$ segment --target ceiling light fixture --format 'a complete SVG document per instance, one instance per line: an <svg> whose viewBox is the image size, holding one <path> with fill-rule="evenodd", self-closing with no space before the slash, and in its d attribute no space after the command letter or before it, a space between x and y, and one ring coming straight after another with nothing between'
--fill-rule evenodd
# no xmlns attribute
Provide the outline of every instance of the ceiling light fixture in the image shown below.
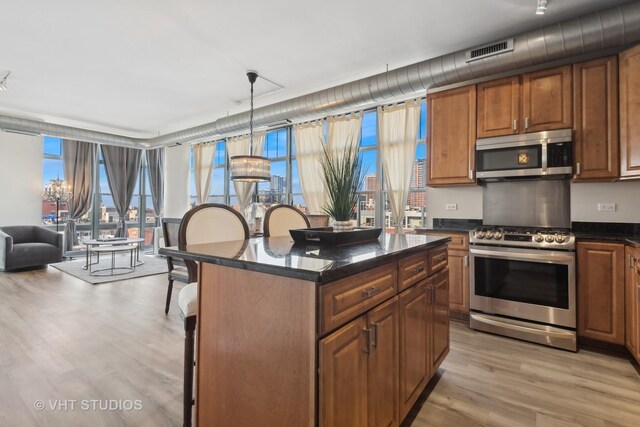
<svg viewBox="0 0 640 427"><path fill-rule="evenodd" d="M4 91L7 90L7 78L11 73L10 71L6 71L0 78L0 91Z"/></svg>
<svg viewBox="0 0 640 427"><path fill-rule="evenodd" d="M235 181L248 182L270 181L270 169L271 163L269 159L265 157L253 155L253 123L254 107L253 103L254 95L254 84L258 76L257 72L250 70L247 74L251 87L250 122L249 120L250 130L250 142L249 155L244 155L234 156L230 158L230 162L232 178L231 179Z"/></svg>
<svg viewBox="0 0 640 427"><path fill-rule="evenodd" d="M538 2L536 12L537 15L544 15L546 11L548 1L546 0L538 0Z"/></svg>

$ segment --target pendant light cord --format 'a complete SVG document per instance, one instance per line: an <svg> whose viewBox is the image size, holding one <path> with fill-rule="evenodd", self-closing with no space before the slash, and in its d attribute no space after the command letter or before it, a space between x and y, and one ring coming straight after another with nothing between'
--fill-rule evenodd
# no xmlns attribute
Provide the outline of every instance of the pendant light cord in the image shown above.
<svg viewBox="0 0 640 427"><path fill-rule="evenodd" d="M251 86L250 107L250 150L249 155L252 156L253 154L253 127L254 105L254 91L253 82L251 82Z"/></svg>

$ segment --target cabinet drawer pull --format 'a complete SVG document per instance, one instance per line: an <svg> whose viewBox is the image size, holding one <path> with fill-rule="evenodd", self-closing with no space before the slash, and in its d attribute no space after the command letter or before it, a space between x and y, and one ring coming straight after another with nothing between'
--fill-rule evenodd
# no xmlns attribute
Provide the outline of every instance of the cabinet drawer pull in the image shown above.
<svg viewBox="0 0 640 427"><path fill-rule="evenodd" d="M525 130L528 129L529 125L529 118L527 118L529 117L525 118Z"/></svg>
<svg viewBox="0 0 640 427"><path fill-rule="evenodd" d="M581 165L580 163L576 163L576 175L579 175L581 172Z"/></svg>
<svg viewBox="0 0 640 427"><path fill-rule="evenodd" d="M381 289L373 286L371 287L366 289L362 291L362 296L367 298L372 296L381 291Z"/></svg>
<svg viewBox="0 0 640 427"><path fill-rule="evenodd" d="M373 341L373 345L372 343L373 348L377 348L378 344L378 331L379 323L377 322L373 322L372 325Z"/></svg>
<svg viewBox="0 0 640 427"><path fill-rule="evenodd" d="M516 119L514 119L513 122L513 131L516 132L517 132L517 124L518 120Z"/></svg>
<svg viewBox="0 0 640 427"><path fill-rule="evenodd" d="M469 175L468 177L471 181L473 178L473 170L471 169L469 169Z"/></svg>
<svg viewBox="0 0 640 427"><path fill-rule="evenodd" d="M423 272L424 271L424 267L422 266L418 266L420 267L416 267L413 271L413 275L416 275Z"/></svg>
<svg viewBox="0 0 640 427"><path fill-rule="evenodd" d="M372 350L371 329L367 328L363 328L363 332L366 336L367 343L365 348L363 348L363 352L368 355L370 355L372 351Z"/></svg>
<svg viewBox="0 0 640 427"><path fill-rule="evenodd" d="M467 267L469 264L469 258L468 256L464 256L463 259L464 266Z"/></svg>

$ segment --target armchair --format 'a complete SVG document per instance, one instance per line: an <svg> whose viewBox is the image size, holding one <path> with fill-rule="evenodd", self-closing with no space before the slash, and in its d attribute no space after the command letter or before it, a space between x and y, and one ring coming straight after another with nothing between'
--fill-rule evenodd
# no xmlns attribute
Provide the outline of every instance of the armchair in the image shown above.
<svg viewBox="0 0 640 427"><path fill-rule="evenodd" d="M61 262L63 257L63 235L53 231L37 226L6 226L0 228L0 270L4 271L44 265L51 263Z"/></svg>

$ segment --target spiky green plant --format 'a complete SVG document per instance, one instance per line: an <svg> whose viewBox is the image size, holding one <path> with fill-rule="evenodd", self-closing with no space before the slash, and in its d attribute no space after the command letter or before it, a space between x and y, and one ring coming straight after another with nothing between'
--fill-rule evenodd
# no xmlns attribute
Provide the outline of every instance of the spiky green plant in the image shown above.
<svg viewBox="0 0 640 427"><path fill-rule="evenodd" d="M321 165L328 194L328 201L322 209L328 215L338 221L346 221L351 219L355 207L358 201L357 191L361 187L364 177L362 159L358 151L358 145L350 141L344 151L331 150L324 146L319 160Z"/></svg>

